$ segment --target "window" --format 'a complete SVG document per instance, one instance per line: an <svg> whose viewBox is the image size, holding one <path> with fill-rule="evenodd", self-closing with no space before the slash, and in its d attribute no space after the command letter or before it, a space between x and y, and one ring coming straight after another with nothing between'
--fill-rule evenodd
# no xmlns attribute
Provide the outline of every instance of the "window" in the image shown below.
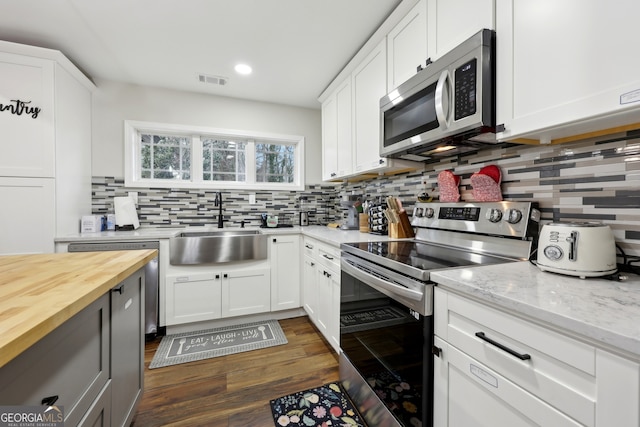
<svg viewBox="0 0 640 427"><path fill-rule="evenodd" d="M189 138L183 137L143 134L140 134L140 138L141 178L148 179L190 179L191 147Z"/></svg>
<svg viewBox="0 0 640 427"><path fill-rule="evenodd" d="M238 140L206 138L202 139L203 149L203 181L225 181L246 182L246 148L247 142Z"/></svg>
<svg viewBox="0 0 640 427"><path fill-rule="evenodd" d="M256 180L259 182L280 182L289 183L293 182L294 174L294 164L295 146L290 145L267 143L256 143Z"/></svg>
<svg viewBox="0 0 640 427"><path fill-rule="evenodd" d="M125 121L125 185L131 187L196 188L278 189L297 190L304 189L304 138L299 136L281 135L244 131L239 131L141 122Z"/></svg>

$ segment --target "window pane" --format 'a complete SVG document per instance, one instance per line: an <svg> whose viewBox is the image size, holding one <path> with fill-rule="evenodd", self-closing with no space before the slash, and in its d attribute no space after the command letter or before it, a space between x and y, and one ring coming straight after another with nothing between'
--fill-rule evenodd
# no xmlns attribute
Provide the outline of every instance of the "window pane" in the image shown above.
<svg viewBox="0 0 640 427"><path fill-rule="evenodd" d="M141 159L141 177L146 179L187 180L191 179L191 146L189 137L160 135L142 134L140 151Z"/></svg>
<svg viewBox="0 0 640 427"><path fill-rule="evenodd" d="M229 181L242 182L246 181L246 167L245 163L246 149L246 141L242 140L221 138L203 138L203 180L208 181Z"/></svg>
<svg viewBox="0 0 640 427"><path fill-rule="evenodd" d="M295 145L256 143L256 182L275 182L290 183L294 182L294 173L295 167L294 163L295 155Z"/></svg>

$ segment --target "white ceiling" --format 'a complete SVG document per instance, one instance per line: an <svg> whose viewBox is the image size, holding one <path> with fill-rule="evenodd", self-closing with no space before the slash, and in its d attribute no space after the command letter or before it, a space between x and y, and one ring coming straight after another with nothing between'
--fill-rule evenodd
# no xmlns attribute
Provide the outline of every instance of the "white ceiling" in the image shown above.
<svg viewBox="0 0 640 427"><path fill-rule="evenodd" d="M0 0L0 39L60 50L90 77L109 80L313 108L319 108L317 97L402 0L51 0ZM226 86L203 85L196 77L199 73L230 78ZM249 76L238 76L232 68L240 61L252 65L254 72Z"/></svg>

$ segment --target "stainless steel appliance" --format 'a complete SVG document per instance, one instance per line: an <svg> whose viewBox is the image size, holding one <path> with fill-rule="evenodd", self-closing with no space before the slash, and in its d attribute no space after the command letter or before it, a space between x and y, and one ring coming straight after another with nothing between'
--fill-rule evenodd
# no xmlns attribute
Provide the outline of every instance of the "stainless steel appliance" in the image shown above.
<svg viewBox="0 0 640 427"><path fill-rule="evenodd" d="M165 335L160 329L158 321L159 317L159 271L158 256L145 265L145 335L147 340L153 339L158 335ZM68 244L68 252L82 252L105 251L153 249L159 250L159 241L131 241L129 242L119 241L117 242L73 242Z"/></svg>
<svg viewBox="0 0 640 427"><path fill-rule="evenodd" d="M590 223L568 222L566 223L553 223L544 225L540 234L537 264L542 271L547 271L581 277L579 278L605 276L615 273L617 269L615 239L612 231L609 226L599 223Z"/></svg>
<svg viewBox="0 0 640 427"><path fill-rule="evenodd" d="M344 230L355 230L359 229L359 213L357 209L357 206L361 205L362 196L353 195L346 195L342 197L340 202L340 206L348 209L348 212L346 220L341 226L340 228Z"/></svg>
<svg viewBox="0 0 640 427"><path fill-rule="evenodd" d="M349 243L342 244L340 322L340 375L342 384L368 424L378 426L432 426L433 362L433 283L429 280L432 272L444 269L505 263L528 259L537 240L539 212L531 202L505 202L485 203L418 203L413 210L412 223L416 231L416 239L381 242Z"/></svg>
<svg viewBox="0 0 640 427"><path fill-rule="evenodd" d="M419 72L380 100L381 122L380 155L384 157L395 157L411 160L423 161L448 155L478 150L489 144L496 144L495 133L495 32L486 29L479 32Z"/></svg>
<svg viewBox="0 0 640 427"><path fill-rule="evenodd" d="M302 226L308 226L309 224L309 213L305 211L301 211L299 214L299 225Z"/></svg>

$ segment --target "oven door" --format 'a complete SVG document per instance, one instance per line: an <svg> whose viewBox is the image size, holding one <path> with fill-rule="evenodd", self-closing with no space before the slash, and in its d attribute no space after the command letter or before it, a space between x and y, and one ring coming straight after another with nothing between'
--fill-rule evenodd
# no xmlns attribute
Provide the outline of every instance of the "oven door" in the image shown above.
<svg viewBox="0 0 640 427"><path fill-rule="evenodd" d="M433 364L431 350L433 343L433 318L430 311L426 316L407 306L403 300L416 298L415 289L404 288L394 280L387 277L391 272L382 267L377 271L372 271L369 264L363 275L353 270L359 268L347 260L356 258L343 252L341 280L340 325L340 375L342 384L367 423L373 426L431 426L432 410ZM432 300L433 285L423 283L423 289ZM401 292L393 291L397 287Z"/></svg>

